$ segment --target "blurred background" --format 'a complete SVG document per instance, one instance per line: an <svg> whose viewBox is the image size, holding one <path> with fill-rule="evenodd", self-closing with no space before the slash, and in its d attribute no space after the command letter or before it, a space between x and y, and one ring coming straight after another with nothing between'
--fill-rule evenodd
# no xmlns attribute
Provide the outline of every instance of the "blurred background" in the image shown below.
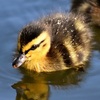
<svg viewBox="0 0 100 100"><path fill-rule="evenodd" d="M69 11L71 3L70 2L72 1L68 0L0 0L0 100L35 100L31 98L35 98L39 97L39 99L35 99L38 100L99 100L100 96L100 27L95 27L94 40L95 40L94 45L93 51L88 66L88 68L85 73L77 73L73 71L67 72L65 71L60 73L52 73L39 75L34 73L33 75L28 75L30 74L24 75L23 73L16 69L12 68L11 61L12 63L12 56L14 52L16 45L18 33L24 26L32 21L36 20L49 13L60 11ZM28 93L32 95L30 97ZM30 89L32 88L33 90Z"/></svg>

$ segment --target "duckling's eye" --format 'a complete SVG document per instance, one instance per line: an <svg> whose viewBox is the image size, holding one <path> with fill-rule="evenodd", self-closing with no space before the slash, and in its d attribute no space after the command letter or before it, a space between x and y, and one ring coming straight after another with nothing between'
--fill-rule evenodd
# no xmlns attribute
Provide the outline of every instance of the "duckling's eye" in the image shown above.
<svg viewBox="0 0 100 100"><path fill-rule="evenodd" d="M31 50L35 50L38 46L39 48L40 44L44 42L44 40L42 41L38 44L33 45L30 49Z"/></svg>
<svg viewBox="0 0 100 100"><path fill-rule="evenodd" d="M38 44L33 45L30 49L25 51L25 55L26 54L31 50L35 50L38 46L39 47L42 42L44 42L44 40L42 41Z"/></svg>
<svg viewBox="0 0 100 100"><path fill-rule="evenodd" d="M33 45L30 49L25 51L25 55L26 54L31 50L35 50L38 46L39 48L39 44L35 45Z"/></svg>
<svg viewBox="0 0 100 100"><path fill-rule="evenodd" d="M39 45L38 43L37 45L33 45L30 49L31 50L35 50Z"/></svg>

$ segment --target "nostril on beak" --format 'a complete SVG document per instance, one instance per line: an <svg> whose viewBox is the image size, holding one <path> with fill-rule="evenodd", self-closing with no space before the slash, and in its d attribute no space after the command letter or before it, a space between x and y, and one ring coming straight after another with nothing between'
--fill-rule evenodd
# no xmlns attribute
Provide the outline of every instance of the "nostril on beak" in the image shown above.
<svg viewBox="0 0 100 100"><path fill-rule="evenodd" d="M15 68L19 67L25 62L26 58L25 54L21 54L16 58L15 58L12 64L13 67Z"/></svg>

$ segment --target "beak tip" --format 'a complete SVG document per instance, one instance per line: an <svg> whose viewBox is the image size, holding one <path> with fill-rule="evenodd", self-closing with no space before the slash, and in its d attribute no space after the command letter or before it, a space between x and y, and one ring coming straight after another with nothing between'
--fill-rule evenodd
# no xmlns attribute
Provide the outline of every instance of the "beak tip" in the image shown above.
<svg viewBox="0 0 100 100"><path fill-rule="evenodd" d="M18 68L18 66L16 65L12 65L13 68Z"/></svg>
<svg viewBox="0 0 100 100"><path fill-rule="evenodd" d="M15 58L12 64L13 68L17 68L21 66L25 61L26 60L26 56L24 54L20 54L17 58Z"/></svg>

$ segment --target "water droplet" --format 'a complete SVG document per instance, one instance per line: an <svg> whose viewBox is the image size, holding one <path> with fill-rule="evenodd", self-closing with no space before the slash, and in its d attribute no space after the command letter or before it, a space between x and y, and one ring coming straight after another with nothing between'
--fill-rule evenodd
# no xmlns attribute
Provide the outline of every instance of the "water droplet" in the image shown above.
<svg viewBox="0 0 100 100"><path fill-rule="evenodd" d="M61 24L60 20L58 20L57 24Z"/></svg>
<svg viewBox="0 0 100 100"><path fill-rule="evenodd" d="M71 32L74 32L74 30L71 30Z"/></svg>

